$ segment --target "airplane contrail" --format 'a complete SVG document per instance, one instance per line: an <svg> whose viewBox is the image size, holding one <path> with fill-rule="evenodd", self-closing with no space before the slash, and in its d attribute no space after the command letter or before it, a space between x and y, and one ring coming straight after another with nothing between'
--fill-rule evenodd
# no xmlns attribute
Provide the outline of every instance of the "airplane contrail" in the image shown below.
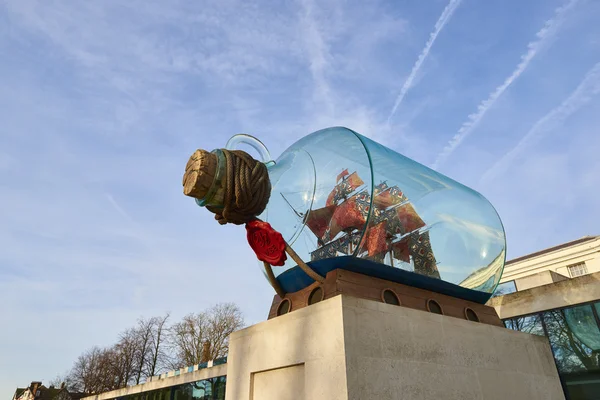
<svg viewBox="0 0 600 400"><path fill-rule="evenodd" d="M114 198L111 194L107 193L104 193L108 201L111 205L118 213L129 221L132 222L133 220L129 214L124 210Z"/></svg>
<svg viewBox="0 0 600 400"><path fill-rule="evenodd" d="M532 127L523 137L514 148L509 151L489 169L484 173L481 179L482 182L487 181L495 177L507 169L510 164L516 157L525 148L536 138L545 132L551 131L560 125L570 116L584 106L596 95L600 94L600 61L588 72L575 90L558 106L553 109L535 123Z"/></svg>
<svg viewBox="0 0 600 400"><path fill-rule="evenodd" d="M450 19L456 9L463 0L451 0L442 13L435 25L434 31L430 33L430 36L412 69L410 74L403 85L388 118L387 124L389 124L392 118L405 96L412 86L416 76L428 54L438 35Z"/></svg>
<svg viewBox="0 0 600 400"><path fill-rule="evenodd" d="M435 169L449 157L464 140L468 136L469 136L483 118L487 112L504 93L512 83L516 81L527 68L530 63L547 42L556 34L562 21L562 18L567 11L576 5L579 0L570 0L569 2L556 9L553 17L545 22L543 28L536 33L536 39L527 45L528 51L521 56L521 60L517 66L501 85L496 88L487 98L478 105L477 112L469 115L466 122L464 122L458 131L437 157L431 168Z"/></svg>

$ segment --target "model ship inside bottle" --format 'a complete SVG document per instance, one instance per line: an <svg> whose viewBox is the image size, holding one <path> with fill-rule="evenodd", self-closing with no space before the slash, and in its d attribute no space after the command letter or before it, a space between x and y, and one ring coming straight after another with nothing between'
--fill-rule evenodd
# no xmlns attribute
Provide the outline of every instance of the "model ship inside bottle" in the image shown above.
<svg viewBox="0 0 600 400"><path fill-rule="evenodd" d="M347 128L328 128L304 137L287 149L276 161L266 160L272 187L271 195L266 210L259 217L271 224L310 267L323 276L334 269L341 269L437 292L485 304L499 281L505 261L505 236L501 221L492 205L479 193ZM289 258L284 266L272 268L277 280L285 292L295 292L305 288L314 282Z"/></svg>
<svg viewBox="0 0 600 400"><path fill-rule="evenodd" d="M307 215L306 224L317 239L318 248L311 253L311 261L346 255L351 255L389 265L404 263L404 268L426 276L440 278L427 230L419 231L427 226L398 186L389 187L385 181L374 186L373 199L357 172L350 174L346 168L338 176L336 185L327 198L325 207L310 211ZM372 208L372 222L363 244L361 240L364 226Z"/></svg>

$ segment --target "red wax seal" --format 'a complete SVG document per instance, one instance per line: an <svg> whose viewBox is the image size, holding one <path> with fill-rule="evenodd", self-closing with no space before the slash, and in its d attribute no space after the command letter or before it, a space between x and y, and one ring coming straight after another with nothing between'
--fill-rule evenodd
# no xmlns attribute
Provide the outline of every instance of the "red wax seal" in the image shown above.
<svg viewBox="0 0 600 400"><path fill-rule="evenodd" d="M259 260L274 266L283 266L287 258L285 251L286 244L281 234L272 228L269 223L257 220L254 220L246 223L247 237L250 246L256 254Z"/></svg>

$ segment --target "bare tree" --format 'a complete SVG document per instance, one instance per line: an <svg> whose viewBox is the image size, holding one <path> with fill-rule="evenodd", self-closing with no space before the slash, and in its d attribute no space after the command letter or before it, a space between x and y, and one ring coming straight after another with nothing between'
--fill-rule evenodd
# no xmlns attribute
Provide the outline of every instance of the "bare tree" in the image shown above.
<svg viewBox="0 0 600 400"><path fill-rule="evenodd" d="M187 315L179 322L174 324L170 330L170 343L175 354L172 363L172 368L179 368L200 363L202 356L203 343L207 340L208 334L208 321L205 311L197 314L191 314Z"/></svg>
<svg viewBox="0 0 600 400"><path fill-rule="evenodd" d="M154 322L154 318L148 319L139 318L137 326L133 331L135 336L136 346L135 358L136 358L134 367L135 369L135 384L139 384L143 376L147 360L150 353Z"/></svg>
<svg viewBox="0 0 600 400"><path fill-rule="evenodd" d="M139 383L160 372L167 367L176 368L197 364L207 360L225 356L228 352L229 334L245 325L240 308L231 303L222 303L202 312L187 315L179 322L170 327L167 324L169 314L148 319L139 319L136 326L121 333L116 344L107 348L94 347L81 354L75 362L70 372L64 377L58 377L53 381L57 387L64 381L69 390L87 393L100 393Z"/></svg>
<svg viewBox="0 0 600 400"><path fill-rule="evenodd" d="M179 322L173 325L170 332L170 341L175 354L174 368L179 368L203 362L203 354L207 352L205 346L208 342L208 358L213 359L225 356L228 352L229 340L229 335L236 330L244 326L243 316L238 306L231 303L218 304L203 312L187 315Z"/></svg>
<svg viewBox="0 0 600 400"><path fill-rule="evenodd" d="M110 350L104 349L98 347L94 347L79 356L69 374L68 380L72 381L72 387L77 391L85 393L99 393L116 388L115 385L113 371L110 360L112 355Z"/></svg>
<svg viewBox="0 0 600 400"><path fill-rule="evenodd" d="M139 363L140 339L135 328L130 328L121 334L118 342L110 349L111 357L110 364L113 371L113 375L116 379L115 385L119 388L124 387L133 382L136 374L136 367Z"/></svg>
<svg viewBox="0 0 600 400"><path fill-rule="evenodd" d="M168 313L161 317L155 317L151 319L152 325L148 354L144 363L144 369L146 378L151 377L160 372L164 368L168 355L165 350L166 336L168 328L166 324L170 314Z"/></svg>
<svg viewBox="0 0 600 400"><path fill-rule="evenodd" d="M65 381L70 382L71 389L77 391L85 393L100 393L124 387L133 382L136 345L130 329L122 334L118 343L109 348L104 348L94 347L79 356Z"/></svg>
<svg viewBox="0 0 600 400"><path fill-rule="evenodd" d="M229 348L229 336L235 331L242 328L244 325L243 315L238 306L232 303L220 303L208 310L209 329L208 327L209 355L210 359L214 359L226 356Z"/></svg>
<svg viewBox="0 0 600 400"><path fill-rule="evenodd" d="M78 391L71 379L70 372L65 372L67 373L57 375L54 379L50 380L49 383L50 386L54 386L56 388L61 388L63 384L65 385L66 389L70 392L74 392Z"/></svg>
<svg viewBox="0 0 600 400"><path fill-rule="evenodd" d="M100 348L95 347L80 355L75 362L69 375L71 380L78 391L86 393L93 393L94 381L94 370L97 365L101 350Z"/></svg>

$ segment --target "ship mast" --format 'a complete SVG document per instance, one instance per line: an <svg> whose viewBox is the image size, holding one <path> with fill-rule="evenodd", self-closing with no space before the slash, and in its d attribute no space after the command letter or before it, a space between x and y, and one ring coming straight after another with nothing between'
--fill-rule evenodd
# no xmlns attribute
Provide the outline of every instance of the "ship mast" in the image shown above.
<svg viewBox="0 0 600 400"><path fill-rule="evenodd" d="M305 214L303 213L298 212L291 204L283 194L284 193L280 193L280 194L284 200L296 215L301 219L303 219Z"/></svg>

